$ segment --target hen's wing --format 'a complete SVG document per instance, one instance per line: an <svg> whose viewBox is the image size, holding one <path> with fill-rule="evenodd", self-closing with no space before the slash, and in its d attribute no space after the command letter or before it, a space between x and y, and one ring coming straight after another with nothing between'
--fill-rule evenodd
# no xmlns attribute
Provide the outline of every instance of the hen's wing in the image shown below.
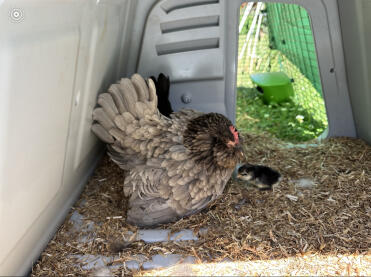
<svg viewBox="0 0 371 277"><path fill-rule="evenodd" d="M204 174L202 166L197 164L189 157L189 153L182 143L182 135L187 125L187 120L199 115L188 111L183 111L176 114L172 123L167 132L163 132L154 139L160 142L153 151L148 152L145 164L137 166L131 170L129 175L125 180L124 186L126 195L130 196L130 210L128 214L128 221L141 226L150 226L171 221L201 209L209 202L212 196L213 190L205 190L208 186L208 180L202 177Z"/></svg>

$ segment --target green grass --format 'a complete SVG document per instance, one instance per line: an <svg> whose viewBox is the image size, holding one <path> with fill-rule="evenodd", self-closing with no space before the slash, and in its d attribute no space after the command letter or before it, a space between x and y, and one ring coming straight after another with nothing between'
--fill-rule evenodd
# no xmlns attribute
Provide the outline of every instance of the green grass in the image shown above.
<svg viewBox="0 0 371 277"><path fill-rule="evenodd" d="M284 141L295 142L301 142L313 139L321 135L327 127L327 119L325 107L322 96L316 90L311 83L289 59L284 56L280 51L269 48L269 42L268 31L263 21L263 31L258 42L256 49L256 56L251 58L251 50L249 55L245 52L244 57L239 61L237 83L238 87L237 92L237 126L240 131L252 133L268 133ZM265 105L250 78L250 73L257 72L274 72L277 71L284 71L290 78L294 79L293 86L295 92L295 96L290 102L279 104ZM239 54L246 37L246 31L239 36ZM251 59L254 59L251 67Z"/></svg>
<svg viewBox="0 0 371 277"><path fill-rule="evenodd" d="M280 104L267 105L263 103L260 94L257 90L250 88L238 87L237 108L237 127L241 132L256 133L268 133L284 141L297 142L307 141L317 137L325 130L326 126L322 121L316 120L311 112L294 102L293 101Z"/></svg>

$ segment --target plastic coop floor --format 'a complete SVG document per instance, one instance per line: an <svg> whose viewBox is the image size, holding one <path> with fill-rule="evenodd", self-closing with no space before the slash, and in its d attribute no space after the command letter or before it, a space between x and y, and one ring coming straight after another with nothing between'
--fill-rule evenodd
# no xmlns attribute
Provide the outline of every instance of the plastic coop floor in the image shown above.
<svg viewBox="0 0 371 277"><path fill-rule="evenodd" d="M263 164L279 170L284 177L271 193L252 190L247 184L231 180L222 196L201 213L157 229L142 230L125 223L126 201L122 193L123 172L105 157L91 178L80 198L71 210L67 218L32 269L32 276L50 275L87 275L114 276L143 275L182 276L229 275L371 275L371 147L360 140L341 138L325 140L322 144L313 143L297 145L284 144L272 138L250 135L245 137L245 149L250 163Z"/></svg>

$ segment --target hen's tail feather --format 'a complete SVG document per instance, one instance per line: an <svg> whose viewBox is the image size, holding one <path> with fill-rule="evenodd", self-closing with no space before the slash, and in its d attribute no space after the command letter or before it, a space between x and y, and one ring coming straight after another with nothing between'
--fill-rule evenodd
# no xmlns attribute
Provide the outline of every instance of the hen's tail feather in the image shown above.
<svg viewBox="0 0 371 277"><path fill-rule="evenodd" d="M157 108L157 101L155 84L153 82L148 81L148 87L144 79L138 74L134 74L131 79L138 93L138 97L139 101L143 102L148 101L156 101L155 105Z"/></svg>
<svg viewBox="0 0 371 277"><path fill-rule="evenodd" d="M159 90L164 97L168 98L169 96L170 81L168 77L167 77L162 73L160 73L158 77L158 84Z"/></svg>
<svg viewBox="0 0 371 277"><path fill-rule="evenodd" d="M131 79L125 78L121 79L119 83L111 85L107 93L101 94L98 98L98 103L101 107L95 109L93 113L93 120L97 122L92 125L92 131L104 142L111 144L116 140L122 140L125 136L126 132L130 132L133 126L129 125L137 120L139 122L148 115L158 114L156 90L155 85L151 79L148 80L148 84L139 74L134 74Z"/></svg>
<svg viewBox="0 0 371 277"><path fill-rule="evenodd" d="M92 127L92 131L103 141L109 144L115 143L114 142L114 138L99 124L93 124Z"/></svg>
<svg viewBox="0 0 371 277"><path fill-rule="evenodd" d="M118 110L111 95L109 93L105 93L100 95L99 94L98 103L103 109L105 111L112 121L114 121L115 117L118 113Z"/></svg>

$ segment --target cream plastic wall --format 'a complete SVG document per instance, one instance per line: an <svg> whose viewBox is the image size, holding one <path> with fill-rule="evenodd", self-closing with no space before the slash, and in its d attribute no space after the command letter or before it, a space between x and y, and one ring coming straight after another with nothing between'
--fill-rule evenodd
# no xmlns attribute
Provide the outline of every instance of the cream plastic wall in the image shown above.
<svg viewBox="0 0 371 277"><path fill-rule="evenodd" d="M90 131L92 109L95 105L97 93L105 89L123 74L120 61L126 55L125 48L129 45L125 42L130 23L125 21L131 18L130 11L134 10L135 2L120 0L104 0L100 1L66 0L62 1L50 0L12 0L6 1L0 0L0 178L0 276L25 274L53 234L58 223L62 220L81 190L84 183L92 171L102 152L102 148Z"/></svg>

